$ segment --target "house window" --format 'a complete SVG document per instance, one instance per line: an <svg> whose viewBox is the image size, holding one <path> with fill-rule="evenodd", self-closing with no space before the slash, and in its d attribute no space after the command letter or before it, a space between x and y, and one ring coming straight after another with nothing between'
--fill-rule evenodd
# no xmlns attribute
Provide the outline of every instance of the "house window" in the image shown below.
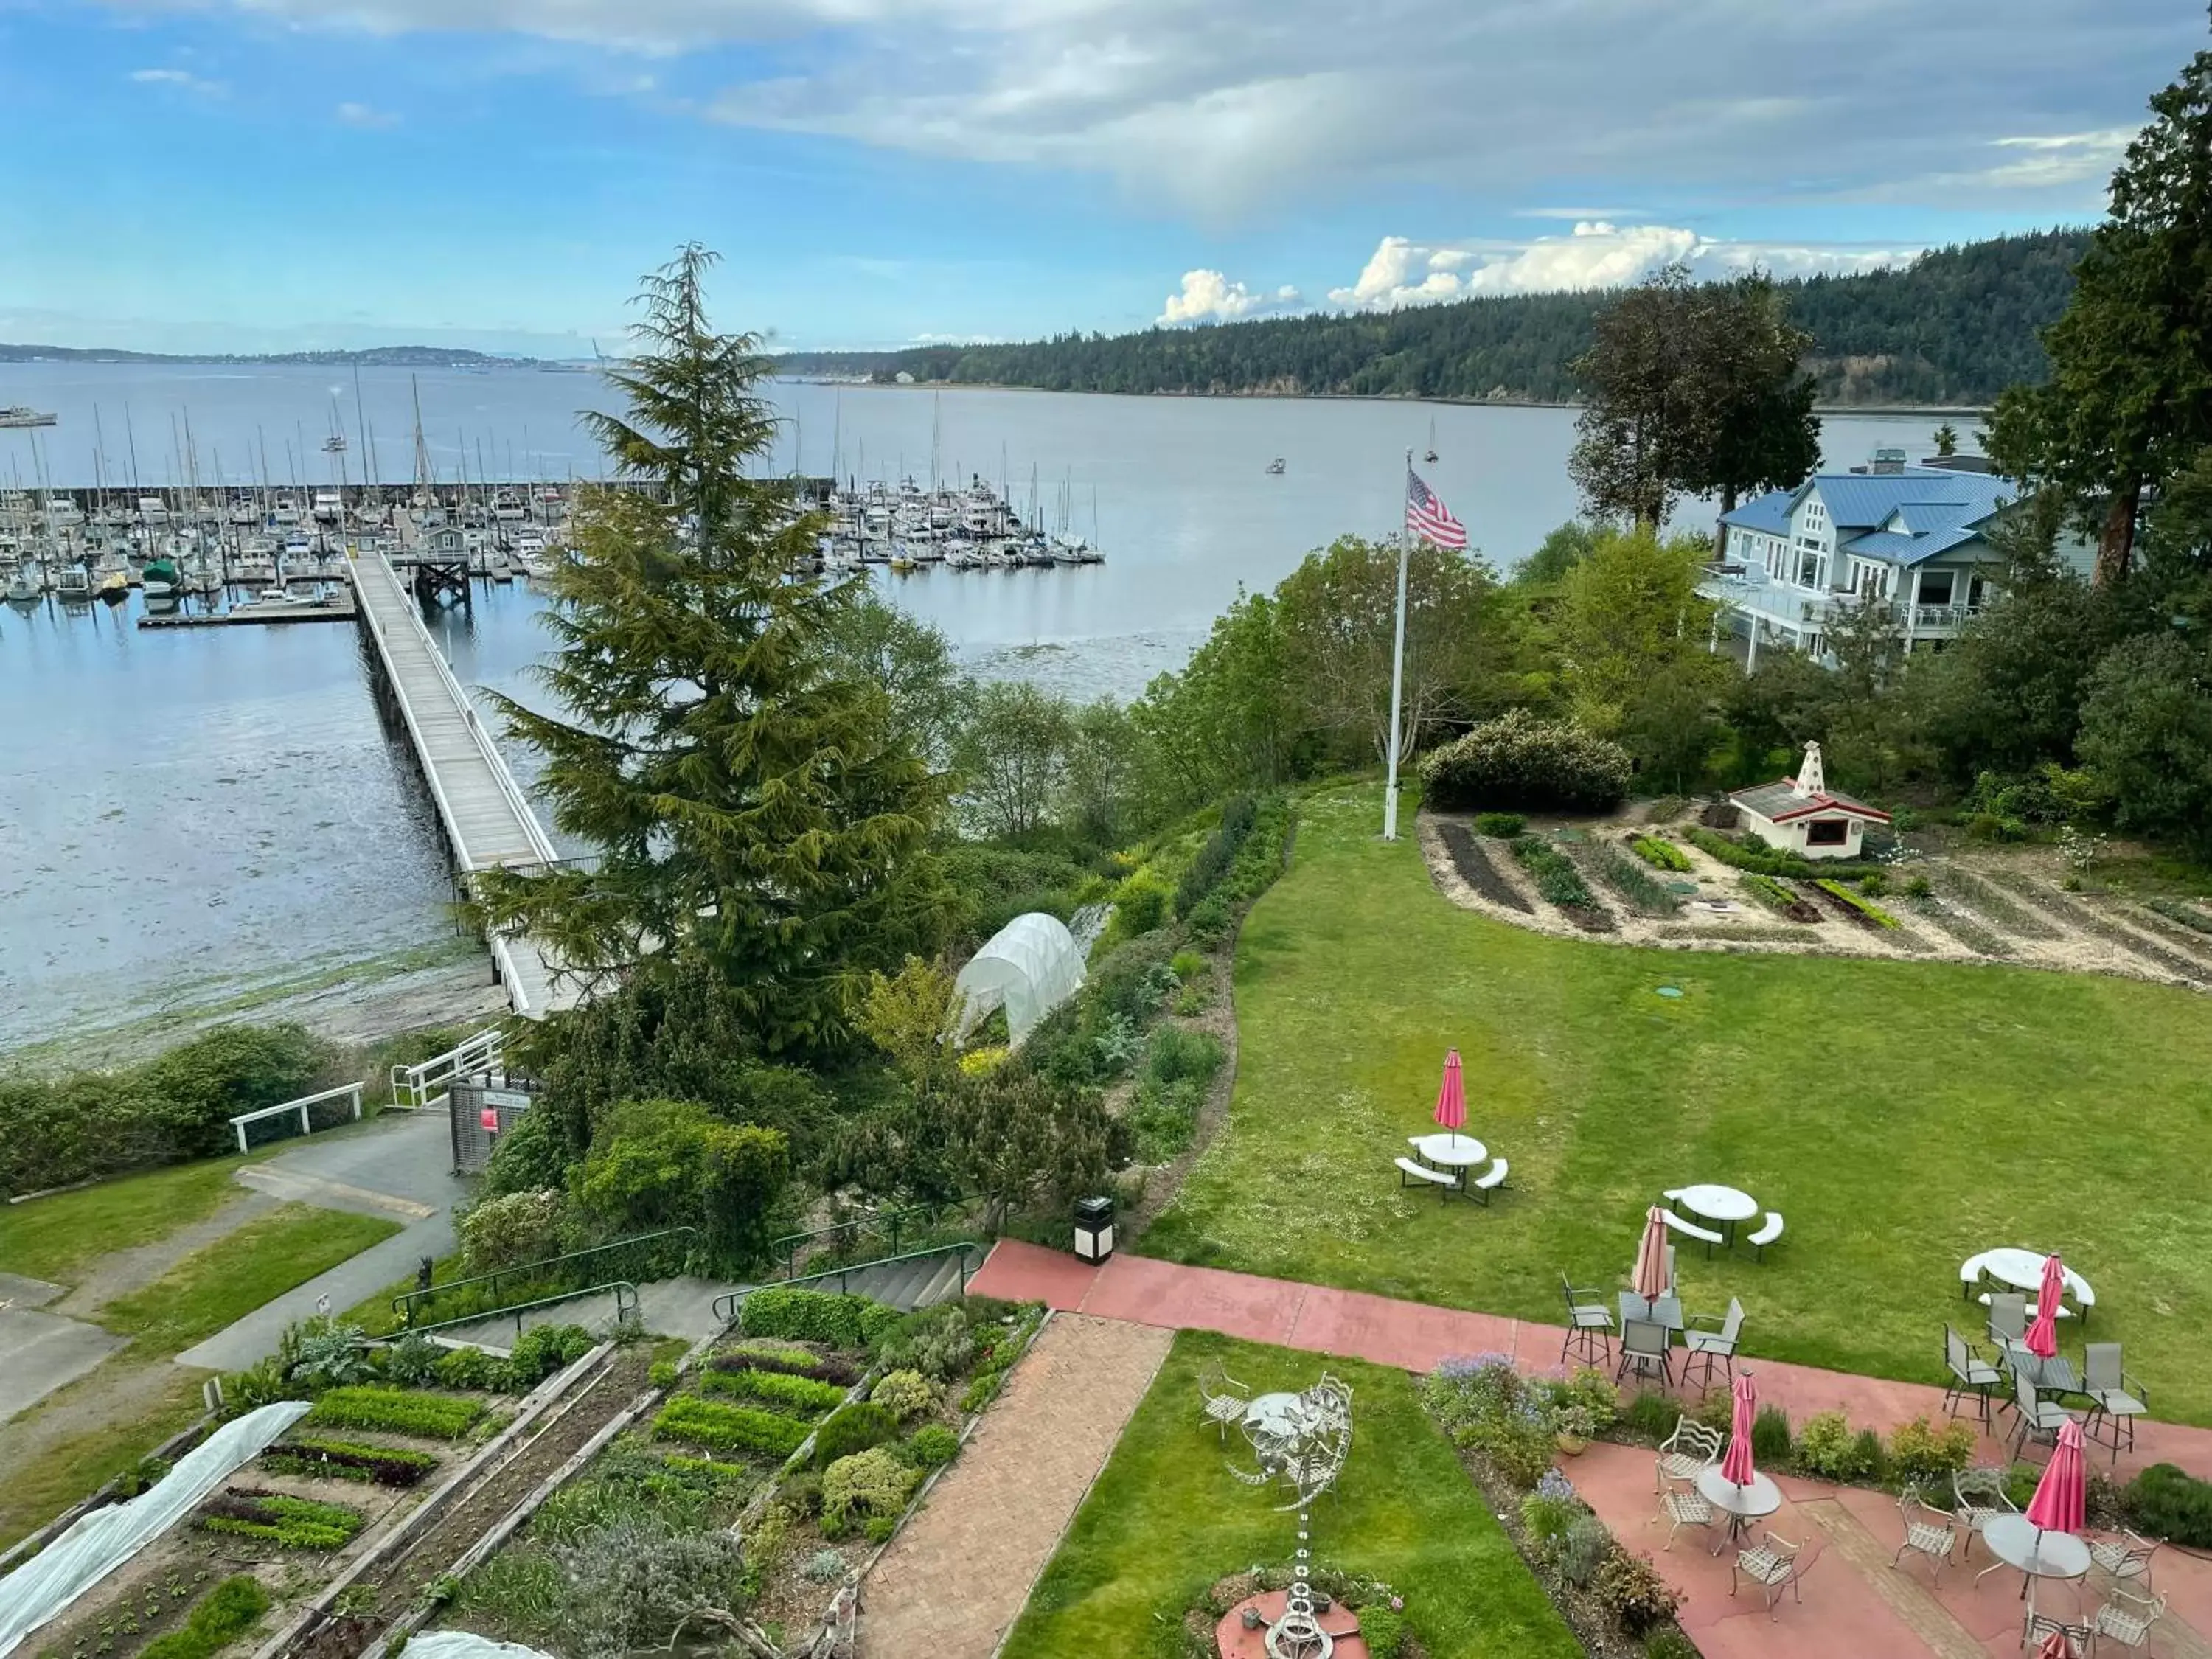
<svg viewBox="0 0 2212 1659"><path fill-rule="evenodd" d="M1817 588L1822 585L1822 560L1817 551L1801 551L1798 556L1796 585L1807 588Z"/></svg>
<svg viewBox="0 0 2212 1659"><path fill-rule="evenodd" d="M1847 820L1838 819L1814 819L1807 826L1807 843L1811 846L1842 846L1847 842Z"/></svg>
<svg viewBox="0 0 2212 1659"><path fill-rule="evenodd" d="M1954 573L1947 570L1942 571L1928 570L1922 573L1919 580L1919 603L1929 605L1949 605L1953 599Z"/></svg>

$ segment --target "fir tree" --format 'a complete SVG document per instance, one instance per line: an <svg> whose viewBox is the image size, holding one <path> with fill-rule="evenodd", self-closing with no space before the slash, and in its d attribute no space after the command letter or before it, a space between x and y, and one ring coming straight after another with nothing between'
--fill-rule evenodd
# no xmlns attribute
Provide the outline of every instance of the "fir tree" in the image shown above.
<svg viewBox="0 0 2212 1659"><path fill-rule="evenodd" d="M714 258L695 244L644 283L635 356L609 379L628 398L627 414L586 416L625 484L586 495L573 547L555 566L547 621L559 646L538 674L563 713L546 714L501 697L509 731L547 757L540 785L561 830L589 844L595 856L553 871L488 872L478 901L489 926L529 931L562 969L598 990L705 970L766 1052L840 1042L868 974L935 951L950 925L951 897L928 842L943 811L946 787L893 723L884 692L850 671L831 641L858 595L811 572L820 525L784 480L747 474L769 451L775 416L757 389L770 370L752 335L717 335L706 315L701 284Z"/></svg>

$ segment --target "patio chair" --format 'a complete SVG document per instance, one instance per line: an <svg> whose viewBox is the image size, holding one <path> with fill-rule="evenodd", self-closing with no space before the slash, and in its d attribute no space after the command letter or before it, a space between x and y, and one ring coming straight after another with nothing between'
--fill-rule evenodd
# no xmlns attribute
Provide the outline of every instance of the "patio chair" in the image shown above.
<svg viewBox="0 0 2212 1659"><path fill-rule="evenodd" d="M1228 1427L1241 1421L1249 1404L1249 1389L1230 1376L1218 1361L1211 1362L1201 1371L1197 1384L1202 1402L1202 1422L1216 1426L1224 1442Z"/></svg>
<svg viewBox="0 0 2212 1659"><path fill-rule="evenodd" d="M1667 1483L1691 1483L1700 1472L1718 1461L1723 1451L1723 1431L1696 1422L1686 1414L1679 1418L1674 1431L1659 1446L1656 1467L1655 1490L1662 1490Z"/></svg>
<svg viewBox="0 0 2212 1659"><path fill-rule="evenodd" d="M1671 1522L1664 1551L1670 1551L1676 1534L1684 1524L1710 1528L1717 1513L1711 1504L1695 1490L1668 1487L1661 1494L1660 1507L1662 1517Z"/></svg>
<svg viewBox="0 0 2212 1659"><path fill-rule="evenodd" d="M2162 1595L2146 1597L2116 1588L2094 1616L2090 1626L2100 1650L2107 1638L2129 1650L2147 1650L2150 1630L2166 1612L2166 1598Z"/></svg>
<svg viewBox="0 0 2212 1659"><path fill-rule="evenodd" d="M1712 1384L1712 1370L1717 1361L1723 1368L1729 1381L1733 1383L1733 1362L1745 1313L1739 1299L1732 1297L1724 1316L1690 1316L1683 1330L1686 1358L1683 1383L1688 1386L1692 1365L1702 1367L1703 1387L1708 1391Z"/></svg>
<svg viewBox="0 0 2212 1659"><path fill-rule="evenodd" d="M1760 1545L1740 1548L1730 1568L1732 1598L1736 1593L1740 1574L1762 1587L1765 1609L1771 1620L1781 1592L1786 1586L1802 1604L1802 1592L1798 1587L1802 1576L1801 1558L1802 1546L1790 1541L1767 1529Z"/></svg>
<svg viewBox="0 0 2212 1659"><path fill-rule="evenodd" d="M2001 1515L2019 1513L2017 1506L2005 1492L2006 1468L1992 1466L1981 1466L1955 1472L1953 1477L1954 1513L1967 1529L1962 1540L1961 1555L1970 1557L1972 1539L1993 1519Z"/></svg>
<svg viewBox="0 0 2212 1659"><path fill-rule="evenodd" d="M1982 1358L1966 1339L1947 1322L1945 1328L1946 1365L1954 1380L1945 1395L1944 1406L1955 1417L1957 1401L1969 1392L1978 1397L1979 1419L1986 1427L1990 1420L1990 1389L2002 1385L2004 1373Z"/></svg>
<svg viewBox="0 0 2212 1659"><path fill-rule="evenodd" d="M1785 1225L1784 1217L1780 1212L1770 1211L1765 1212L1762 1226L1748 1236L1747 1241L1754 1247L1754 1261L1762 1261L1765 1247L1778 1242L1784 1233Z"/></svg>
<svg viewBox="0 0 2212 1659"><path fill-rule="evenodd" d="M2081 1393L2096 1407L2087 1431L2094 1438L2099 1423L2107 1425L2113 1462L2124 1442L2132 1450L2135 1440L2135 1419L2147 1412L2147 1392L2124 1370L2120 1343L2092 1343L2085 1346Z"/></svg>
<svg viewBox="0 0 2212 1659"><path fill-rule="evenodd" d="M2019 1425L2014 1436L2014 1455L2018 1457L2030 1437L2055 1441L2057 1434L2069 1420L2079 1420L2081 1415L2054 1401L2044 1401L2038 1395L2033 1378L2025 1370L2014 1372L2014 1408Z"/></svg>
<svg viewBox="0 0 2212 1659"><path fill-rule="evenodd" d="M2122 1528L2116 1536L2089 1540L2093 1567L2104 1572L2117 1583L2140 1579L2148 1586L2152 1558L2161 1546L2159 1540L2147 1540L2130 1529Z"/></svg>
<svg viewBox="0 0 2212 1659"><path fill-rule="evenodd" d="M2035 1650L2054 1633L2063 1636L2067 1645L2067 1651L2079 1659L2087 1659L2095 1638L2095 1632L2091 1625L2072 1624L2030 1609L2026 1615L2021 1642L2022 1648Z"/></svg>
<svg viewBox="0 0 2212 1659"><path fill-rule="evenodd" d="M1580 1358L1584 1364L1601 1365L1608 1360L1610 1342L1614 1328L1612 1314L1603 1304L1601 1290L1574 1288L1562 1272L1561 1285L1570 1318L1561 1356L1563 1364L1571 1357Z"/></svg>
<svg viewBox="0 0 2212 1659"><path fill-rule="evenodd" d="M1988 1306L1987 1330L1990 1339L1997 1345L2001 1352L2008 1352L2024 1338L2027 1327L2026 1297L2018 1293L2004 1292L1990 1295Z"/></svg>
<svg viewBox="0 0 2212 1659"><path fill-rule="evenodd" d="M1648 1376L1656 1370L1664 1385L1673 1383L1668 1329L1666 1326L1648 1321L1631 1320L1623 1322L1620 1332L1620 1364L1615 1375L1617 1381L1632 1367L1640 1376Z"/></svg>
<svg viewBox="0 0 2212 1659"><path fill-rule="evenodd" d="M1897 1500L1905 1527L1904 1539L1893 1558L1893 1569L1898 1568L1907 1553L1923 1553L1931 1560L1934 1583L1940 1586L1941 1571L1957 1546L1960 1528L1956 1516L1929 1505L1916 1486L1908 1485Z"/></svg>

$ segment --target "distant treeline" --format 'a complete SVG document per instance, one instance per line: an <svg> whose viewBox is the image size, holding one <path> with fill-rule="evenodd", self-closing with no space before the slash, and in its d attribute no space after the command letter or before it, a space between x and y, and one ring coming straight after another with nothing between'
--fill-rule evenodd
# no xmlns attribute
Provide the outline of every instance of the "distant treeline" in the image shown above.
<svg viewBox="0 0 2212 1659"><path fill-rule="evenodd" d="M166 354L103 348L75 348L51 345L0 343L0 362L60 362L284 364L378 367L435 368L462 366L533 365L540 360L494 356L467 349L418 345L404 345L353 350L323 350L270 354Z"/></svg>
<svg viewBox="0 0 2212 1659"><path fill-rule="evenodd" d="M1569 403L1579 394L1569 366L1589 345L1592 314L1613 297L1601 290L1473 299L1382 313L1318 314L1113 336L1072 334L1028 343L933 347L885 353L800 353L781 359L783 372L1029 386L1052 390L1128 393L1365 395ZM1966 244L1929 252L1905 269L1784 282L1791 319L1814 336L1808 363L1824 404L1987 404L2008 384L2043 380L2048 368L2036 333L2060 315L2073 289L2072 270L2087 242L2087 228L2067 228Z"/></svg>

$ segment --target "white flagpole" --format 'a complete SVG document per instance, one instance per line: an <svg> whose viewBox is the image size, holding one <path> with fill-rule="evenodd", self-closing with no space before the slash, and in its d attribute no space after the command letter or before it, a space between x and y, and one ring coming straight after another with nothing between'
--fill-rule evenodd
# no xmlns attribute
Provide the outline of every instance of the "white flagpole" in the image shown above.
<svg viewBox="0 0 2212 1659"><path fill-rule="evenodd" d="M1396 827L1403 652L1405 635L1407 580L1408 534L1401 508L1398 549L1394 649L1388 745L1388 770L1382 834L1384 841L1397 840ZM1411 476L1411 448L1404 454L1407 473Z"/></svg>

